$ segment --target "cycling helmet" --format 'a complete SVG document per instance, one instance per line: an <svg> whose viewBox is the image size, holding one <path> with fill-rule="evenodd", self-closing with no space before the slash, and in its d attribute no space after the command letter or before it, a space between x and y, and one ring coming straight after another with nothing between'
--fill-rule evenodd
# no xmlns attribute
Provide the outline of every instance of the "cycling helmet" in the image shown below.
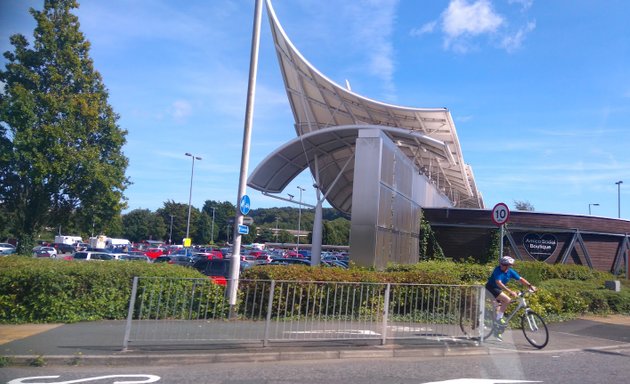
<svg viewBox="0 0 630 384"><path fill-rule="evenodd" d="M503 256L502 258L501 256L500 263L502 265L513 265L514 263L514 259L511 257L507 256Z"/></svg>
<svg viewBox="0 0 630 384"><path fill-rule="evenodd" d="M499 262L502 265L514 265L514 259L509 256L503 256Z"/></svg>

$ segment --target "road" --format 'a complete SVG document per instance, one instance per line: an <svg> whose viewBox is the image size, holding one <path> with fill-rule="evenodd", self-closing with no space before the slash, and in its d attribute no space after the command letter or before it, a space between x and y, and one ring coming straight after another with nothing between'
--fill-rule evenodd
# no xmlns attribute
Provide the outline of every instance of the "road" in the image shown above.
<svg viewBox="0 0 630 384"><path fill-rule="evenodd" d="M137 383L209 383L242 384L254 383L277 384L297 383L310 384L381 384L385 383L416 384L461 379L494 379L489 381L468 380L462 382L475 383L509 382L515 380L560 384L589 383L597 384L627 382L630 357L630 349L601 350L546 353L542 351L525 353L507 352L503 354L474 356L379 359L358 359L248 363L235 363L179 365L175 358L172 364L156 367L40 367L0 368L0 379L9 384L27 383L112 383L116 382ZM57 378L28 379L36 376L60 376ZM110 378L97 380L88 378L110 376Z"/></svg>

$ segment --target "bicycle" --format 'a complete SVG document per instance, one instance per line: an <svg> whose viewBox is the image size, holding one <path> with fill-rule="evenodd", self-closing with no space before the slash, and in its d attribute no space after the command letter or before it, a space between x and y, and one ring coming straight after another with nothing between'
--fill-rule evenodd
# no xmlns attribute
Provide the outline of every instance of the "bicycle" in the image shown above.
<svg viewBox="0 0 630 384"><path fill-rule="evenodd" d="M486 302L484 313L483 329L479 330L479 314L477 308L471 308L460 313L460 328L465 335L473 339L479 339L480 334L484 340L495 334L503 332L513 317L522 311L520 324L524 335L527 341L536 348L541 349L545 347L549 340L549 334L546 323L541 316L530 308L527 303L526 298L533 291L520 291L516 299L519 303L512 312L504 316L505 321L505 325L496 321L496 309L499 304L495 299Z"/></svg>

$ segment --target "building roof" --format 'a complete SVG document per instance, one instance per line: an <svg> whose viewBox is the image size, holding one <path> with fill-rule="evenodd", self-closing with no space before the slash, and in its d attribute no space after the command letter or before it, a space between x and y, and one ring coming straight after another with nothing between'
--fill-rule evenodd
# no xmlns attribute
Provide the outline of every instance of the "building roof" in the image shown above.
<svg viewBox="0 0 630 384"><path fill-rule="evenodd" d="M450 113L446 108L414 108L392 105L369 99L340 86L323 75L304 58L291 42L280 25L270 1L266 0L267 8L275 46L288 97L294 116L297 139L279 149L260 164L248 183L252 187L265 192L277 191L277 186L285 186L302 171L291 159L300 158L297 154L286 151L304 151L302 158L312 173L336 170L347 168L346 161L354 152L353 144L341 143L342 151L331 143L336 135L348 134L356 139L356 133L339 127L357 126L383 129L389 133L407 131L421 140L393 140L397 145L440 190L447 195L456 207L483 208L483 201L476 187L471 167L464 162L454 123ZM331 205L345 212L350 212L352 183L352 173L344 172L326 198ZM321 153L327 147L334 148L337 156L316 157L305 154L311 151ZM325 193L329 189L327 183L335 179L336 177L319 177L320 189ZM276 182L266 183L259 182L263 177L262 168L272 167L263 174L277 178ZM315 143L311 146L304 144L307 138L328 143ZM331 130L330 134L321 136L312 133ZM349 188L349 194L340 192ZM398 128L391 131L385 128Z"/></svg>

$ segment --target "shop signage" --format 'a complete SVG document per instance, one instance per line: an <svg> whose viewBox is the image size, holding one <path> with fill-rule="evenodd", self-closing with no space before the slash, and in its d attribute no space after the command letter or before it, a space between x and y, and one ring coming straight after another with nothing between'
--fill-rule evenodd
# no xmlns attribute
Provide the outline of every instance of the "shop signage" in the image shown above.
<svg viewBox="0 0 630 384"><path fill-rule="evenodd" d="M538 260L543 261L553 255L557 247L557 238L551 234L543 234L529 233L523 237L523 246L529 255Z"/></svg>

